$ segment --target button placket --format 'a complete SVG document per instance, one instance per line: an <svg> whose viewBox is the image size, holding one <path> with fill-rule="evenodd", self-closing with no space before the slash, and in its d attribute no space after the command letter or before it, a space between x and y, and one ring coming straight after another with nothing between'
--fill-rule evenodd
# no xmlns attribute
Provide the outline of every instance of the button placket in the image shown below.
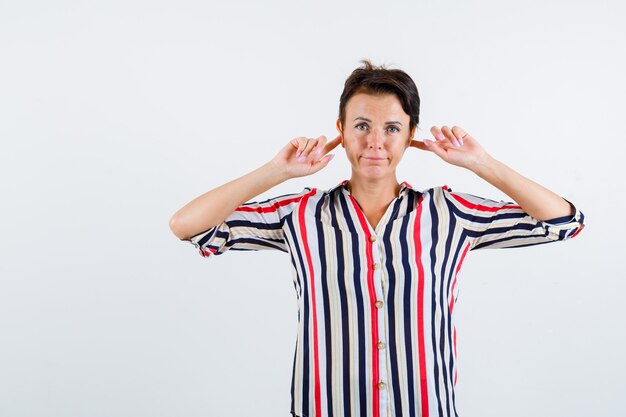
<svg viewBox="0 0 626 417"><path fill-rule="evenodd" d="M369 237L369 242L372 246L373 263L371 267L374 273L374 285L376 296L375 306L378 310L378 326L379 332L376 347L378 351L379 363L379 379L377 386L379 390L380 410L380 415L385 416L389 405L388 390L388 374L389 376L387 352L385 340L387 339L387 329L385 325L386 319L386 315L384 307L385 294L384 273L382 254L383 247L378 237L374 233Z"/></svg>

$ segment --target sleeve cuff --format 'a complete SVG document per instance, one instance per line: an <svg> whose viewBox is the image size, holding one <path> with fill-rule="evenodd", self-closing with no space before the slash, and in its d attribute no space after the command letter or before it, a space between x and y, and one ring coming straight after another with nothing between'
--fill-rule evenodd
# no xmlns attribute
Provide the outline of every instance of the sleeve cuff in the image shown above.
<svg viewBox="0 0 626 417"><path fill-rule="evenodd" d="M571 215L564 216L546 220L542 222L552 225L562 225L574 222L581 223L584 216L582 214L568 199L563 199L568 202L570 206L575 212Z"/></svg>
<svg viewBox="0 0 626 417"><path fill-rule="evenodd" d="M218 226L215 226L207 230L199 233L187 239L181 239L181 241L189 242L191 244L196 248L201 256L206 258L218 254L218 250L209 245L214 241L215 236L215 232L218 230Z"/></svg>

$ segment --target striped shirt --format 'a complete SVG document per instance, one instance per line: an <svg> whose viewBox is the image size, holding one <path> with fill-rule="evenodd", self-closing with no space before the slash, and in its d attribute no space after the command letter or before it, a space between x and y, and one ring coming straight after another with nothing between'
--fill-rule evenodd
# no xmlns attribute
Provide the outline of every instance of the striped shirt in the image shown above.
<svg viewBox="0 0 626 417"><path fill-rule="evenodd" d="M458 294L457 275L468 252L475 249L520 247L570 239L583 229L584 215L574 207L575 215L541 222L527 214L515 203L485 199L469 194L454 192L446 185L419 192L404 181L398 196L391 202L376 228L370 225L359 205L345 186L347 180L326 191L306 187L302 192L241 205L221 224L188 239L205 258L231 250L276 249L290 254L298 307L298 331L293 364L291 391L291 413L298 416L325 417L457 416L455 389L457 378L457 358L454 308Z"/></svg>

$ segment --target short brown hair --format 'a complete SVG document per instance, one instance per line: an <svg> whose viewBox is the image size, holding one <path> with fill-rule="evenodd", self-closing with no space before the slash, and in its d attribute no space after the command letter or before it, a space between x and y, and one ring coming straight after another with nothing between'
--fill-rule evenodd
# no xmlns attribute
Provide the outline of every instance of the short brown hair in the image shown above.
<svg viewBox="0 0 626 417"><path fill-rule="evenodd" d="M339 115L342 125L345 125L345 108L348 101L352 96L358 93L377 94L383 94L390 93L395 95L401 103L403 109L410 118L409 132L419 123L419 114L420 100L417 88L411 77L403 71L399 69L388 69L383 66L375 66L368 60L361 60L362 66L354 70L345 82L344 89L340 98Z"/></svg>

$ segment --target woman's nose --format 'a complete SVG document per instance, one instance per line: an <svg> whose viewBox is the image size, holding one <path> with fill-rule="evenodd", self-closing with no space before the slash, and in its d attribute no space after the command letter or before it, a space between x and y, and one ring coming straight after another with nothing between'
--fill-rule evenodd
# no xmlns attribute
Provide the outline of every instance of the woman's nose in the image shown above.
<svg viewBox="0 0 626 417"><path fill-rule="evenodd" d="M381 134L376 132L377 131L373 131L369 136L368 134L368 148L372 148L381 149L382 145L383 139Z"/></svg>

